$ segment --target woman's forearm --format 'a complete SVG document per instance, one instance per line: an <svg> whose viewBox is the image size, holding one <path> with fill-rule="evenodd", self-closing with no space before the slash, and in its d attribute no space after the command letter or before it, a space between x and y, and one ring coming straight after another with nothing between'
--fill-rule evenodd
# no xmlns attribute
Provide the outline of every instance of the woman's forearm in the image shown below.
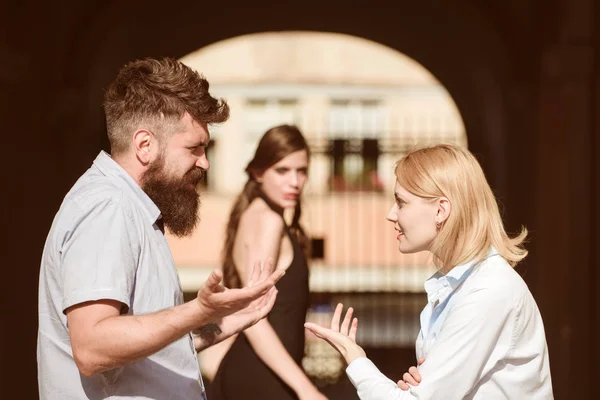
<svg viewBox="0 0 600 400"><path fill-rule="evenodd" d="M272 370L290 387L297 393L309 390L316 389L299 365L294 361L283 345L277 334L267 320L263 319L254 326L244 331L252 347L261 360Z"/></svg>

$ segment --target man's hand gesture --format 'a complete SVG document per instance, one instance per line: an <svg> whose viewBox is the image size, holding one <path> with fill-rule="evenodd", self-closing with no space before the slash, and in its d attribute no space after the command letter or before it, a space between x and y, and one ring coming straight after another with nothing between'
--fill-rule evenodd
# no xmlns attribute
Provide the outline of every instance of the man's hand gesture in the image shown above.
<svg viewBox="0 0 600 400"><path fill-rule="evenodd" d="M269 258L261 269L260 260L255 262L246 287L239 289L228 289L221 285L222 275L221 271L215 270L200 289L196 300L199 305L202 319L209 322L195 331L196 337L196 349L200 350L218 342L253 325L268 314L274 305L277 291L273 285L286 273L282 270L273 271L273 261Z"/></svg>

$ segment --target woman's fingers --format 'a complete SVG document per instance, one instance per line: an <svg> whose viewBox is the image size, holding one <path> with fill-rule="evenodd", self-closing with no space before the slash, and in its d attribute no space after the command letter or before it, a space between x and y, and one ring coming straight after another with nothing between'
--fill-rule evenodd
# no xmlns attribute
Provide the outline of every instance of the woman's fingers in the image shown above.
<svg viewBox="0 0 600 400"><path fill-rule="evenodd" d="M338 332L321 326L317 324L309 322L305 322L304 326L316 335L328 341L333 344L335 344L337 348L345 342L346 337L342 335Z"/></svg>
<svg viewBox="0 0 600 400"><path fill-rule="evenodd" d="M343 304L342 303L338 303L334 312L331 323L331 330L336 331L334 332L339 332L340 328L339 326L342 312L343 308Z"/></svg>
<svg viewBox="0 0 600 400"><path fill-rule="evenodd" d="M326 341L340 353L344 357L345 361L349 364L359 357L366 357L364 350L353 341L350 337L332 329L322 327L316 324L307 321L304 326L318 337L319 337Z"/></svg>
<svg viewBox="0 0 600 400"><path fill-rule="evenodd" d="M403 379L397 382L398 387L403 390L409 390L410 386L408 385L414 386L418 386L421 381L421 376L417 368L413 366L409 368L408 372L404 373ZM425 360L423 359L418 359L419 365Z"/></svg>
<svg viewBox="0 0 600 400"><path fill-rule="evenodd" d="M311 322L306 322L304 325L306 329L310 330L312 332L316 335L322 338L324 338L325 337L324 332L330 332L330 330L319 325Z"/></svg>
<svg viewBox="0 0 600 400"><path fill-rule="evenodd" d="M356 336L358 324L358 319L356 318L354 318L351 325L350 330L348 335L352 341L356 342Z"/></svg>
<svg viewBox="0 0 600 400"><path fill-rule="evenodd" d="M420 383L421 381L421 376L417 368L413 366L414 367L410 367L408 372L412 377L416 383Z"/></svg>
<svg viewBox="0 0 600 400"><path fill-rule="evenodd" d="M349 330L352 319L353 309L351 306L347 311L346 313L343 321L340 328L340 333L347 336L349 335Z"/></svg>
<svg viewBox="0 0 600 400"><path fill-rule="evenodd" d="M347 311L340 329L340 321L343 308L343 304L339 303L336 308L332 317L330 329L311 322L305 322L304 327L310 331L318 337L327 341L339 350L348 346L355 345L358 322L356 318L352 318L354 310L350 307Z"/></svg>
<svg viewBox="0 0 600 400"><path fill-rule="evenodd" d="M410 389L410 388L407 383L406 383L402 380L401 380L397 382L397 386L402 390L406 391Z"/></svg>
<svg viewBox="0 0 600 400"><path fill-rule="evenodd" d="M418 385L418 383L413 377L410 373L407 372L403 374L403 379L406 383L414 386Z"/></svg>

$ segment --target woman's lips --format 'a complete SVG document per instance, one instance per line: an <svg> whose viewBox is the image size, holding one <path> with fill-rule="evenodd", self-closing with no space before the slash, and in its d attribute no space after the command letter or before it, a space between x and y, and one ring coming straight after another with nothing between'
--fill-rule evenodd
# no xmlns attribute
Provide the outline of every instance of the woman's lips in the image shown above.
<svg viewBox="0 0 600 400"><path fill-rule="evenodd" d="M402 231L397 228L394 229L398 232L397 239L398 240L400 240L401 236L405 235L404 234L403 231Z"/></svg>

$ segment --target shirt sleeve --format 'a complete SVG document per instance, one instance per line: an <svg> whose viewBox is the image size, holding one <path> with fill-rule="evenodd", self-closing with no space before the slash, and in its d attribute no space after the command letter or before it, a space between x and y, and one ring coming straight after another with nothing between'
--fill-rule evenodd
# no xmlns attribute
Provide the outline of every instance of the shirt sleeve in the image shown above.
<svg viewBox="0 0 600 400"><path fill-rule="evenodd" d="M347 368L346 372L350 380L357 390L358 395L361 400L400 400L417 399L408 391L404 391L399 388L397 384L382 374L374 364L368 358L363 357L355 359Z"/></svg>
<svg viewBox="0 0 600 400"><path fill-rule="evenodd" d="M512 300L495 290L477 289L465 296L459 304L455 304L446 320L435 343L424 362L419 368L422 379L419 385L404 391L398 388L396 383L384 376L368 358L355 359L349 366L346 371L349 378L356 388L361 400L450 399L461 399L467 397L483 375L510 351L512 334L510 319L512 318Z"/></svg>
<svg viewBox="0 0 600 400"><path fill-rule="evenodd" d="M102 299L109 299L118 301L130 308L130 297L134 286L138 257L138 253L135 249L137 242L134 237L132 221L121 202L117 199L105 199L97 203L88 210L83 210L73 225L72 231L66 236L61 247L61 269L63 304L63 312L71 306L88 301L94 301Z"/></svg>

